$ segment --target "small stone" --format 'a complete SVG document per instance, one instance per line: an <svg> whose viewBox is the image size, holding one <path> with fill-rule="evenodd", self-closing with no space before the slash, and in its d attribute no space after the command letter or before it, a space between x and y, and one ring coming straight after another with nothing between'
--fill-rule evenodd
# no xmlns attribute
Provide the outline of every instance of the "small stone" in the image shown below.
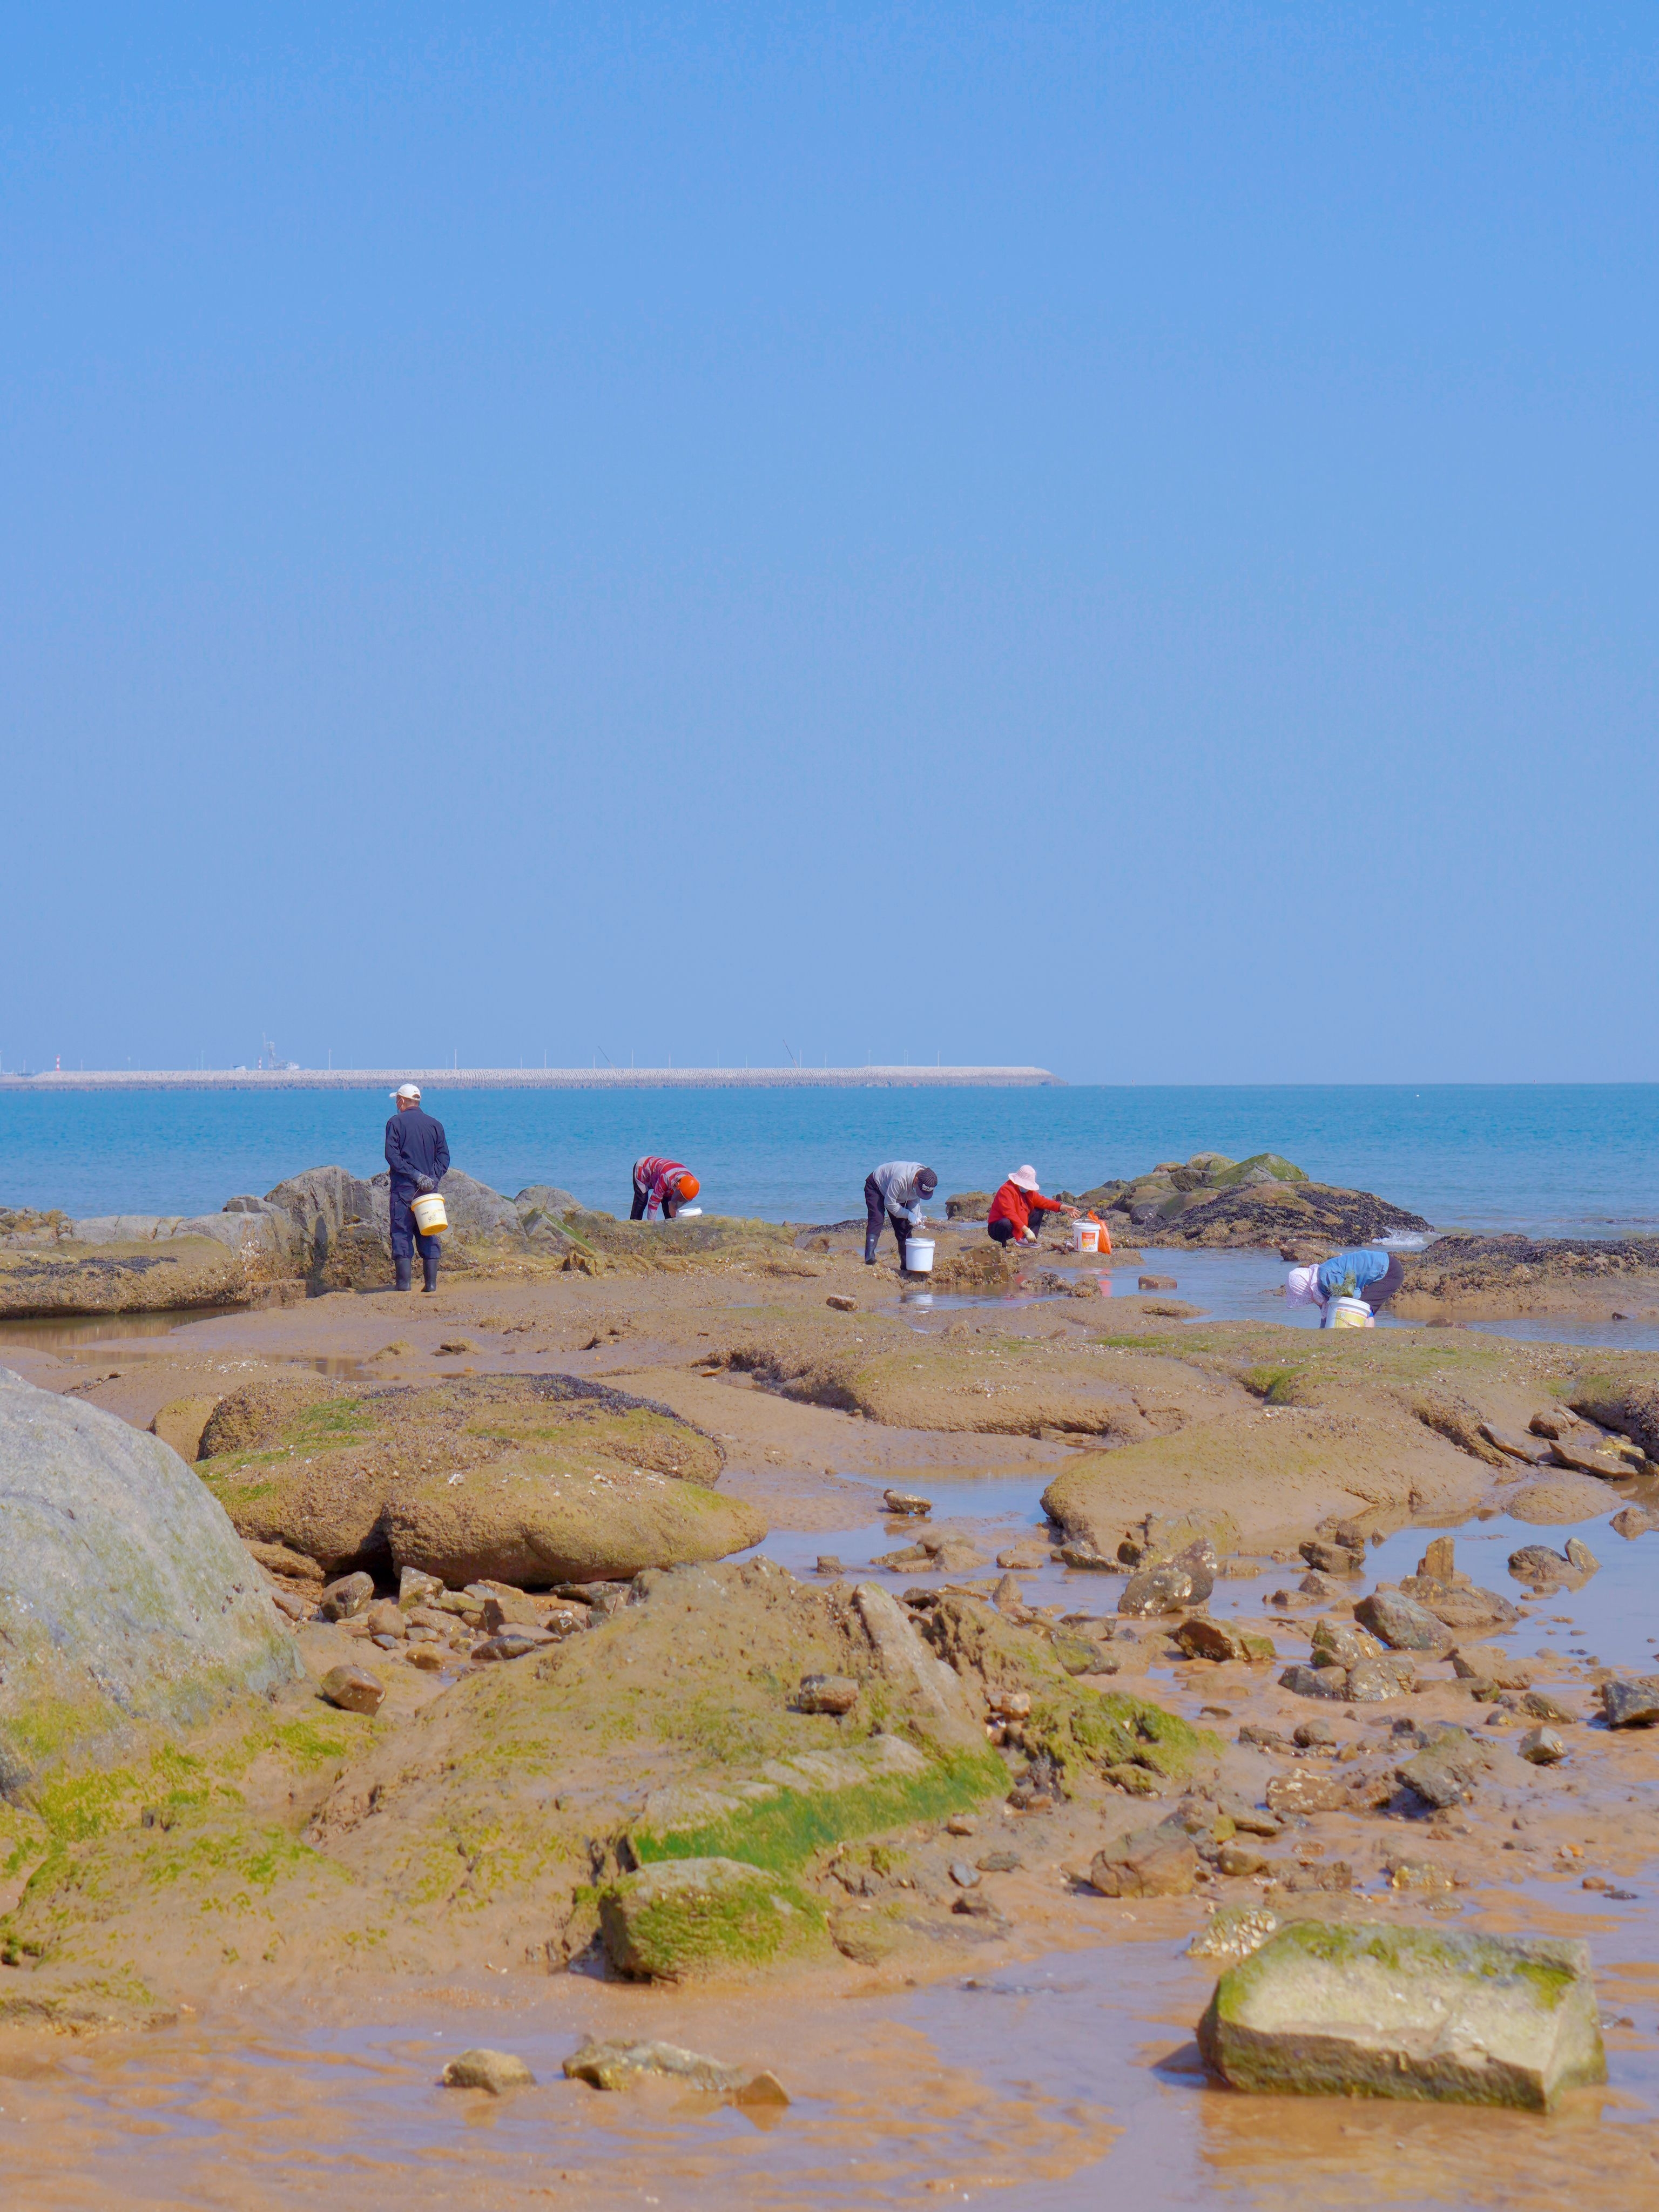
<svg viewBox="0 0 1659 2212"><path fill-rule="evenodd" d="M1521 1701L1522 1709L1530 1716L1544 1722L1558 1725L1571 1724L1577 1717L1547 1692L1535 1689L1528 1692Z"/></svg>
<svg viewBox="0 0 1659 2212"><path fill-rule="evenodd" d="M1173 1291L1178 1288L1178 1279L1172 1276L1142 1273L1138 1278L1138 1289L1142 1291Z"/></svg>
<svg viewBox="0 0 1659 2212"><path fill-rule="evenodd" d="M1200 1600L1194 1576L1183 1567L1171 1562L1132 1575L1119 1599L1118 1613L1127 1617L1146 1618L1182 1612Z"/></svg>
<svg viewBox="0 0 1659 2212"><path fill-rule="evenodd" d="M1012 1572L1005 1572L993 1590L992 1601L1000 1611L1014 1607L1023 1612L1026 1610L1022 1592Z"/></svg>
<svg viewBox="0 0 1659 2212"><path fill-rule="evenodd" d="M1097 1854L1091 1863L1089 1878L1092 1887L1111 1898L1190 1895L1196 1881L1200 1862L1194 1844L1178 1826L1166 1824L1135 1832Z"/></svg>
<svg viewBox="0 0 1659 2212"><path fill-rule="evenodd" d="M956 1896L951 1909L955 1914L1000 1922L1002 1917L994 1901L987 1896L974 1893L965 1893Z"/></svg>
<svg viewBox="0 0 1659 2212"><path fill-rule="evenodd" d="M1030 1716L1033 1705L1030 1693L1023 1691L1004 1691L994 1695L990 1701L990 1710L999 1717L1007 1720L1023 1720Z"/></svg>
<svg viewBox="0 0 1659 2212"><path fill-rule="evenodd" d="M518 1631L508 1631L500 1635L485 1638L473 1646L471 1656L475 1663L487 1664L514 1660L544 1649L548 1639Z"/></svg>
<svg viewBox="0 0 1659 2212"><path fill-rule="evenodd" d="M1018 1855L1012 1851L1001 1850L989 1853L975 1862L980 1873L1006 1873L1018 1870L1023 1863Z"/></svg>
<svg viewBox="0 0 1659 2212"><path fill-rule="evenodd" d="M1516 1747L1519 1756L1532 1764L1543 1765L1557 1764L1566 1756L1567 1747L1562 1737L1548 1726L1541 1726L1528 1732L1520 1738Z"/></svg>
<svg viewBox="0 0 1659 2212"><path fill-rule="evenodd" d="M999 1567L1010 1572L1030 1572L1037 1571L1048 1562L1049 1553L1047 1543L1035 1540L1018 1544L997 1554L996 1562Z"/></svg>
<svg viewBox="0 0 1659 2212"><path fill-rule="evenodd" d="M1649 1508L1627 1506L1611 1517L1610 1527L1624 1539L1632 1540L1642 1534L1659 1529L1659 1513Z"/></svg>
<svg viewBox="0 0 1659 2212"><path fill-rule="evenodd" d="M945 1832L951 1836L961 1838L973 1835L977 1830L977 1822L971 1814L959 1813L950 1817L945 1823Z"/></svg>
<svg viewBox="0 0 1659 2212"><path fill-rule="evenodd" d="M399 1641L405 1633L407 1624L405 1616L396 1602L381 1600L371 1604L362 1615L372 1637L385 1636Z"/></svg>
<svg viewBox="0 0 1659 2212"><path fill-rule="evenodd" d="M1317 1538L1303 1540L1298 1547L1301 1555L1310 1568L1325 1575L1349 1577L1363 1572L1365 1562L1364 1550Z"/></svg>
<svg viewBox="0 0 1659 2212"><path fill-rule="evenodd" d="M1299 1723L1294 1730L1293 1741L1298 1747L1308 1748L1333 1746L1338 1741L1337 1735L1329 1722L1322 1717L1315 1717Z"/></svg>
<svg viewBox="0 0 1659 2212"><path fill-rule="evenodd" d="M1389 1653L1373 1659L1364 1660L1350 1669L1347 1680L1347 1696L1352 1704L1384 1702L1411 1693L1417 1688L1417 1675L1410 1655Z"/></svg>
<svg viewBox="0 0 1659 2212"><path fill-rule="evenodd" d="M367 1669L347 1664L333 1668L323 1677L319 1688L325 1700L342 1710L371 1715L377 1711L386 1695L386 1684Z"/></svg>
<svg viewBox="0 0 1659 2212"><path fill-rule="evenodd" d="M1431 1808L1445 1810L1461 1803L1473 1795L1478 1779L1492 1767L1492 1755L1462 1729L1447 1728L1437 1732L1413 1757L1395 1769L1397 1778Z"/></svg>
<svg viewBox="0 0 1659 2212"><path fill-rule="evenodd" d="M1316 1666L1355 1667L1363 1661L1380 1657L1384 1648L1380 1642L1363 1628L1354 1624L1323 1618L1315 1623L1312 1633L1312 1663Z"/></svg>
<svg viewBox="0 0 1659 2212"><path fill-rule="evenodd" d="M405 1610L429 1604L444 1594L444 1586L441 1578L413 1567L406 1566L400 1571L398 1604Z"/></svg>
<svg viewBox="0 0 1659 2212"><path fill-rule="evenodd" d="M1535 1669L1530 1662L1512 1656L1496 1645L1486 1644L1460 1646L1451 1657L1455 1674L1463 1680L1482 1680L1498 1689L1523 1690L1530 1687Z"/></svg>
<svg viewBox="0 0 1659 2212"><path fill-rule="evenodd" d="M1317 1668L1304 1664L1296 1664L1285 1670L1279 1678L1279 1686L1299 1696L1346 1703L1348 1698L1347 1671L1339 1668Z"/></svg>
<svg viewBox="0 0 1659 2212"><path fill-rule="evenodd" d="M858 1310L858 1300L853 1297L840 1293L831 1293L826 1298L826 1305L835 1310L849 1313Z"/></svg>
<svg viewBox="0 0 1659 2212"><path fill-rule="evenodd" d="M695 2090L722 2097L728 2104L787 2106L789 2099L775 2075L764 2070L751 2075L678 2046L655 2041L634 2044L589 2041L562 2063L565 2075L605 2091L617 2091L642 2075L656 2074L683 2081Z"/></svg>
<svg viewBox="0 0 1659 2212"><path fill-rule="evenodd" d="M1480 1434L1501 1452L1526 1464L1536 1466L1548 1463L1552 1457L1550 1443L1545 1437L1509 1431L1492 1423L1481 1423Z"/></svg>
<svg viewBox="0 0 1659 2212"><path fill-rule="evenodd" d="M815 1571L817 1574L833 1578L841 1577L845 1571L843 1564L837 1555L825 1554L817 1556Z"/></svg>
<svg viewBox="0 0 1659 2212"><path fill-rule="evenodd" d="M1085 1571L1114 1572L1118 1571L1116 1563L1103 1555L1091 1545L1067 1540L1059 1547L1060 1561L1069 1568Z"/></svg>
<svg viewBox="0 0 1659 2212"><path fill-rule="evenodd" d="M430 1642L422 1642L409 1644L404 1651L405 1662L421 1671L429 1672L441 1671L444 1662L441 1651L436 1644Z"/></svg>
<svg viewBox="0 0 1659 2212"><path fill-rule="evenodd" d="M1571 1571L1566 1555L1539 1542L1522 1547L1510 1556L1507 1564L1510 1573L1520 1581L1559 1583Z"/></svg>
<svg viewBox="0 0 1659 2212"><path fill-rule="evenodd" d="M1659 1721L1659 1677L1616 1679L1604 1683L1599 1688L1606 1722L1610 1729L1651 1725Z"/></svg>
<svg viewBox="0 0 1659 2212"><path fill-rule="evenodd" d="M1346 1808L1350 1801L1345 1787L1330 1777L1303 1768L1273 1777L1265 1793L1269 1810L1280 1814L1309 1814Z"/></svg>
<svg viewBox="0 0 1659 2212"><path fill-rule="evenodd" d="M1109 1765L1104 1770L1105 1778L1116 1788L1133 1796L1149 1797L1162 1795L1164 1788L1163 1779L1151 1769L1131 1761Z"/></svg>
<svg viewBox="0 0 1659 2212"><path fill-rule="evenodd" d="M446 2064L441 2079L444 2087L483 2088L497 2096L514 2088L535 2086L535 2077L525 2062L515 2055L485 2048L477 2048L463 2052Z"/></svg>
<svg viewBox="0 0 1659 2212"><path fill-rule="evenodd" d="M883 1493L885 1509L890 1514L902 1516L927 1516L933 1510L933 1501L918 1495L888 1487Z"/></svg>
<svg viewBox="0 0 1659 2212"><path fill-rule="evenodd" d="M1428 1893L1449 1891L1454 1886L1453 1878L1442 1866L1430 1860L1401 1859L1389 1863L1387 1868L1390 1885L1395 1890Z"/></svg>
<svg viewBox="0 0 1659 2212"><path fill-rule="evenodd" d="M1300 1866L1285 1876L1284 1887L1290 1892L1347 1892L1354 1887L1353 1872L1351 1863L1341 1859Z"/></svg>
<svg viewBox="0 0 1659 2212"><path fill-rule="evenodd" d="M960 1859L951 1861L948 1869L950 1879L960 1889L971 1889L978 1887L981 1878L978 1869Z"/></svg>
<svg viewBox="0 0 1659 2212"><path fill-rule="evenodd" d="M325 1620L337 1621L351 1619L362 1613L374 1601L374 1586L373 1577L359 1571L325 1585L318 1607Z"/></svg>
<svg viewBox="0 0 1659 2212"><path fill-rule="evenodd" d="M1432 1539L1428 1544L1418 1571L1419 1574L1431 1577L1444 1582L1449 1582L1455 1571L1455 1545L1452 1537L1443 1535Z"/></svg>
<svg viewBox="0 0 1659 2212"><path fill-rule="evenodd" d="M1256 1875L1267 1870L1270 1863L1263 1854L1234 1838L1222 1844L1218 1850L1216 1863L1220 1871L1228 1876L1246 1877Z"/></svg>
<svg viewBox="0 0 1659 2212"><path fill-rule="evenodd" d="M1565 1545L1565 1553L1568 1563L1579 1573L1588 1577L1599 1571L1600 1561L1585 1543L1575 1536L1568 1539Z"/></svg>
<svg viewBox="0 0 1659 2212"><path fill-rule="evenodd" d="M1265 1749L1271 1749L1282 1746L1285 1740L1281 1731L1267 1724L1247 1723L1240 1728L1237 1739L1239 1744Z"/></svg>
<svg viewBox="0 0 1659 2212"><path fill-rule="evenodd" d="M1456 1639L1437 1618L1416 1601L1396 1592L1378 1590L1360 1600L1354 1607L1354 1619L1391 1650L1422 1651L1440 1657L1449 1652Z"/></svg>
<svg viewBox="0 0 1659 2212"><path fill-rule="evenodd" d="M854 1678L824 1674L811 1674L802 1677L796 1703L800 1712L842 1717L852 1711L859 1697L859 1684Z"/></svg>
<svg viewBox="0 0 1659 2212"><path fill-rule="evenodd" d="M293 1591L276 1587L270 1593L272 1601L278 1610L289 1620L296 1621L308 1618L313 1609L311 1603Z"/></svg>
<svg viewBox="0 0 1659 2212"><path fill-rule="evenodd" d="M1194 1614L1184 1620L1175 1632L1175 1640L1186 1656L1219 1662L1269 1660L1276 1656L1276 1649L1271 1638L1239 1629L1234 1623L1216 1620L1205 1614Z"/></svg>

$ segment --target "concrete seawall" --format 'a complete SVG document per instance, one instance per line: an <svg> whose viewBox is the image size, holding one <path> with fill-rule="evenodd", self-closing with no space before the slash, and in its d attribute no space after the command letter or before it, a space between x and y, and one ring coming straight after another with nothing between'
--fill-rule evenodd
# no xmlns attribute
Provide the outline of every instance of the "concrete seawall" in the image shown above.
<svg viewBox="0 0 1659 2212"><path fill-rule="evenodd" d="M406 1079L435 1090L495 1089L749 1089L785 1087L848 1088L1033 1087L1063 1086L1063 1079L1043 1068L1027 1066L870 1066L860 1068L753 1068L506 1069L411 1068L406 1066L383 1069L319 1070L51 1071L28 1075L0 1075L0 1094L100 1091L183 1091L390 1090Z"/></svg>

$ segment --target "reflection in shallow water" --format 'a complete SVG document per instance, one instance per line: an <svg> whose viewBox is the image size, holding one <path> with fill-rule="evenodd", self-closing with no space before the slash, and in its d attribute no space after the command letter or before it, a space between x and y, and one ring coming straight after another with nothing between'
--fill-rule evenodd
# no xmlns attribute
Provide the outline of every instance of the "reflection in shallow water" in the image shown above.
<svg viewBox="0 0 1659 2212"><path fill-rule="evenodd" d="M0 1320L0 1345L52 1351L163 1336L202 1322L234 1317L245 1309L222 1306L180 1309L155 1313L119 1314L90 1316L39 1316Z"/></svg>

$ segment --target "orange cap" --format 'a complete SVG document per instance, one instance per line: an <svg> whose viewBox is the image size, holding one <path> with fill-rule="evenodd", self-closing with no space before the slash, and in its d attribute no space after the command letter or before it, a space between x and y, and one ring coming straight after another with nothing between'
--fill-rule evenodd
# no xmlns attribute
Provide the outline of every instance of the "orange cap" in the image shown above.
<svg viewBox="0 0 1659 2212"><path fill-rule="evenodd" d="M687 1200L694 1198L698 1194L701 1187L698 1179L694 1176L688 1173L681 1175L678 1182L678 1189L680 1199Z"/></svg>

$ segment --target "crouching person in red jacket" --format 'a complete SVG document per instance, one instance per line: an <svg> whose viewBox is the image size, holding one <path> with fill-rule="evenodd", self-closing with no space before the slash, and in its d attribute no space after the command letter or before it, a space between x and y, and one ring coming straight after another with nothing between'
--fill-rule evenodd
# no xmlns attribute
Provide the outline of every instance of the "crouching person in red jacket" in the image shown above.
<svg viewBox="0 0 1659 2212"><path fill-rule="evenodd" d="M1036 1243L1038 1232L1030 1221L1032 1213L1054 1212L1075 1218L1079 1209L1041 1194L1034 1168L1028 1164L1015 1170L995 1193L989 1211L988 1231L991 1237L1000 1244Z"/></svg>

